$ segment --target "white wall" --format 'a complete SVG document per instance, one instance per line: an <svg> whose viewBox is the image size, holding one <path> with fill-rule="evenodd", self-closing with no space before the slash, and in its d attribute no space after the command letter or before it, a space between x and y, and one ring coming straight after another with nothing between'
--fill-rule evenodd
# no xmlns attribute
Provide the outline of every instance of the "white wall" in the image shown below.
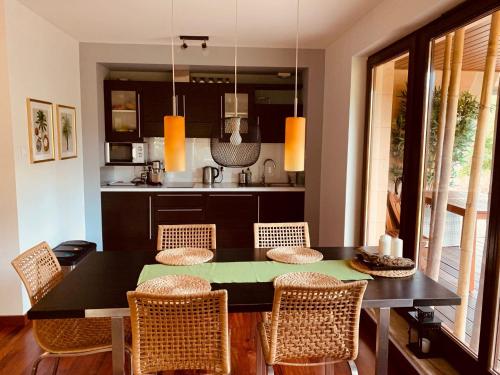
<svg viewBox="0 0 500 375"><path fill-rule="evenodd" d="M88 237L100 246L102 242L101 237L100 193L99 188L100 168L103 164L104 124L102 90L102 80L105 76L106 66L113 70L125 66L135 65L137 70L154 68L159 71L168 69L171 60L169 47L160 45L105 44L99 43L80 43L80 59L82 103L82 117L85 122L83 138L83 144L86 155L84 162L85 184L86 228ZM310 225L312 243L317 244L319 236L319 204L321 164L321 140L323 115L323 94L324 50L300 50L299 55L299 67L307 69L304 80L304 111L307 117L306 154L305 168L306 172L305 216ZM259 67L288 68L293 67L295 62L294 49L260 48L239 48L238 54L239 66L248 68ZM175 62L181 66L198 66L207 68L211 66L232 67L234 59L234 48L210 47L208 56L202 55L201 49L191 48L184 50L176 49Z"/></svg>
<svg viewBox="0 0 500 375"><path fill-rule="evenodd" d="M361 223L361 196L364 141L363 140L364 128L366 57L437 17L460 2L456 0L421 0L417 1L395 0L386 0L369 12L326 49L325 62L325 78L321 182L320 245L357 245Z"/></svg>
<svg viewBox="0 0 500 375"><path fill-rule="evenodd" d="M0 304L0 315L17 315L22 309L21 289L17 276L9 262L18 254L19 242L18 236L15 167L12 138L10 99L8 81L7 58L4 5L4 1L0 0L0 137L3 141L0 150L0 170L2 174L0 181L0 236L2 243L0 249L0 300L10 302Z"/></svg>
<svg viewBox="0 0 500 375"><path fill-rule="evenodd" d="M85 238L83 186L83 165L81 135L79 53L78 42L43 19L15 0L4 0L6 31L6 42L11 119L7 126L11 127L15 170L15 185L17 206L17 230L19 241L17 252L21 252L42 241L47 241L52 247L64 240ZM59 160L36 164L30 164L29 156L26 101L28 97L77 107L78 158L66 160ZM3 283L0 286L0 300L6 300L4 293L10 294ZM16 305L16 314L21 313Z"/></svg>

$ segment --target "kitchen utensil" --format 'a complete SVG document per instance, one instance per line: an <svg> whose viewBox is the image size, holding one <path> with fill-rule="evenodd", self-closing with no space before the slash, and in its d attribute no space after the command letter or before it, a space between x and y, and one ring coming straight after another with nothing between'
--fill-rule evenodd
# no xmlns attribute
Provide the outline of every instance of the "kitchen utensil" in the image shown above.
<svg viewBox="0 0 500 375"><path fill-rule="evenodd" d="M214 183L216 178L219 176L219 169L214 167L209 166L205 166L204 168L203 166L203 183L206 184L210 184L210 185Z"/></svg>

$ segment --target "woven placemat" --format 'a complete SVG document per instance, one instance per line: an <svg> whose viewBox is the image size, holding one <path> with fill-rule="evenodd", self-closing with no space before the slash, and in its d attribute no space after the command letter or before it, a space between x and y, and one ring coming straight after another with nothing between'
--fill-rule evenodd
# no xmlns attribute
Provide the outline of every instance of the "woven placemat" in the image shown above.
<svg viewBox="0 0 500 375"><path fill-rule="evenodd" d="M310 286L332 287L343 283L335 277L316 272L291 272L279 276L274 279L273 283L275 287L280 286L305 287Z"/></svg>
<svg viewBox="0 0 500 375"><path fill-rule="evenodd" d="M166 275L161 277L155 278L144 282L137 287L135 291L146 293L172 295L181 295L205 292L209 292L211 289L210 283L206 280L199 277L187 275Z"/></svg>
<svg viewBox="0 0 500 375"><path fill-rule="evenodd" d="M268 258L281 263L298 264L314 263L322 260L324 255L320 252L313 249L300 247L278 247L268 251L266 254Z"/></svg>
<svg viewBox="0 0 500 375"><path fill-rule="evenodd" d="M392 278L396 278L407 277L412 275L416 272L416 268L409 270L372 270L367 266L355 259L350 260L350 266L354 269L360 272L375 276L385 277Z"/></svg>
<svg viewBox="0 0 500 375"><path fill-rule="evenodd" d="M158 252L155 258L158 262L163 264L170 265L192 265L204 263L212 259L214 255L212 251L202 248L177 248L175 249L169 249Z"/></svg>

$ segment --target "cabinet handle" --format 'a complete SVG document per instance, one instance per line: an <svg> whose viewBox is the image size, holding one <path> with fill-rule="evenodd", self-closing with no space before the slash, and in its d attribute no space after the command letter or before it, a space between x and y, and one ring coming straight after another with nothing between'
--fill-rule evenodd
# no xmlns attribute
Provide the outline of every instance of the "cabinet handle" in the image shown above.
<svg viewBox="0 0 500 375"><path fill-rule="evenodd" d="M140 139L141 137L141 104L140 93L137 93L137 99L138 117L138 135Z"/></svg>
<svg viewBox="0 0 500 375"><path fill-rule="evenodd" d="M209 196L214 197L253 197L253 194L209 194Z"/></svg>
<svg viewBox="0 0 500 375"><path fill-rule="evenodd" d="M157 197L177 197L175 198L182 197L202 197L202 194L158 194Z"/></svg>
<svg viewBox="0 0 500 375"><path fill-rule="evenodd" d="M186 119L186 97L187 96L183 95L183 114Z"/></svg>
<svg viewBox="0 0 500 375"><path fill-rule="evenodd" d="M204 209L198 208L194 208L196 209L157 209L158 212L199 212L203 210Z"/></svg>
<svg viewBox="0 0 500 375"><path fill-rule="evenodd" d="M152 198L150 194L149 199L149 238L151 241L152 237Z"/></svg>
<svg viewBox="0 0 500 375"><path fill-rule="evenodd" d="M224 118L223 113L223 97L221 94L220 101L220 118L222 119Z"/></svg>

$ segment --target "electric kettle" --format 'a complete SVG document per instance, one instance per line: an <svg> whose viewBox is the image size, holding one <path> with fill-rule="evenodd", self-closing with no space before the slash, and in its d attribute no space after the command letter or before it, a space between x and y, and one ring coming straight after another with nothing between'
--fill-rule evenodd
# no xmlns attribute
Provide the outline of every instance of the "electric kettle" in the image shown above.
<svg viewBox="0 0 500 375"><path fill-rule="evenodd" d="M214 183L216 178L219 176L219 169L214 167L209 166L205 166L204 168L203 166L203 183L206 184L210 184L210 185Z"/></svg>

